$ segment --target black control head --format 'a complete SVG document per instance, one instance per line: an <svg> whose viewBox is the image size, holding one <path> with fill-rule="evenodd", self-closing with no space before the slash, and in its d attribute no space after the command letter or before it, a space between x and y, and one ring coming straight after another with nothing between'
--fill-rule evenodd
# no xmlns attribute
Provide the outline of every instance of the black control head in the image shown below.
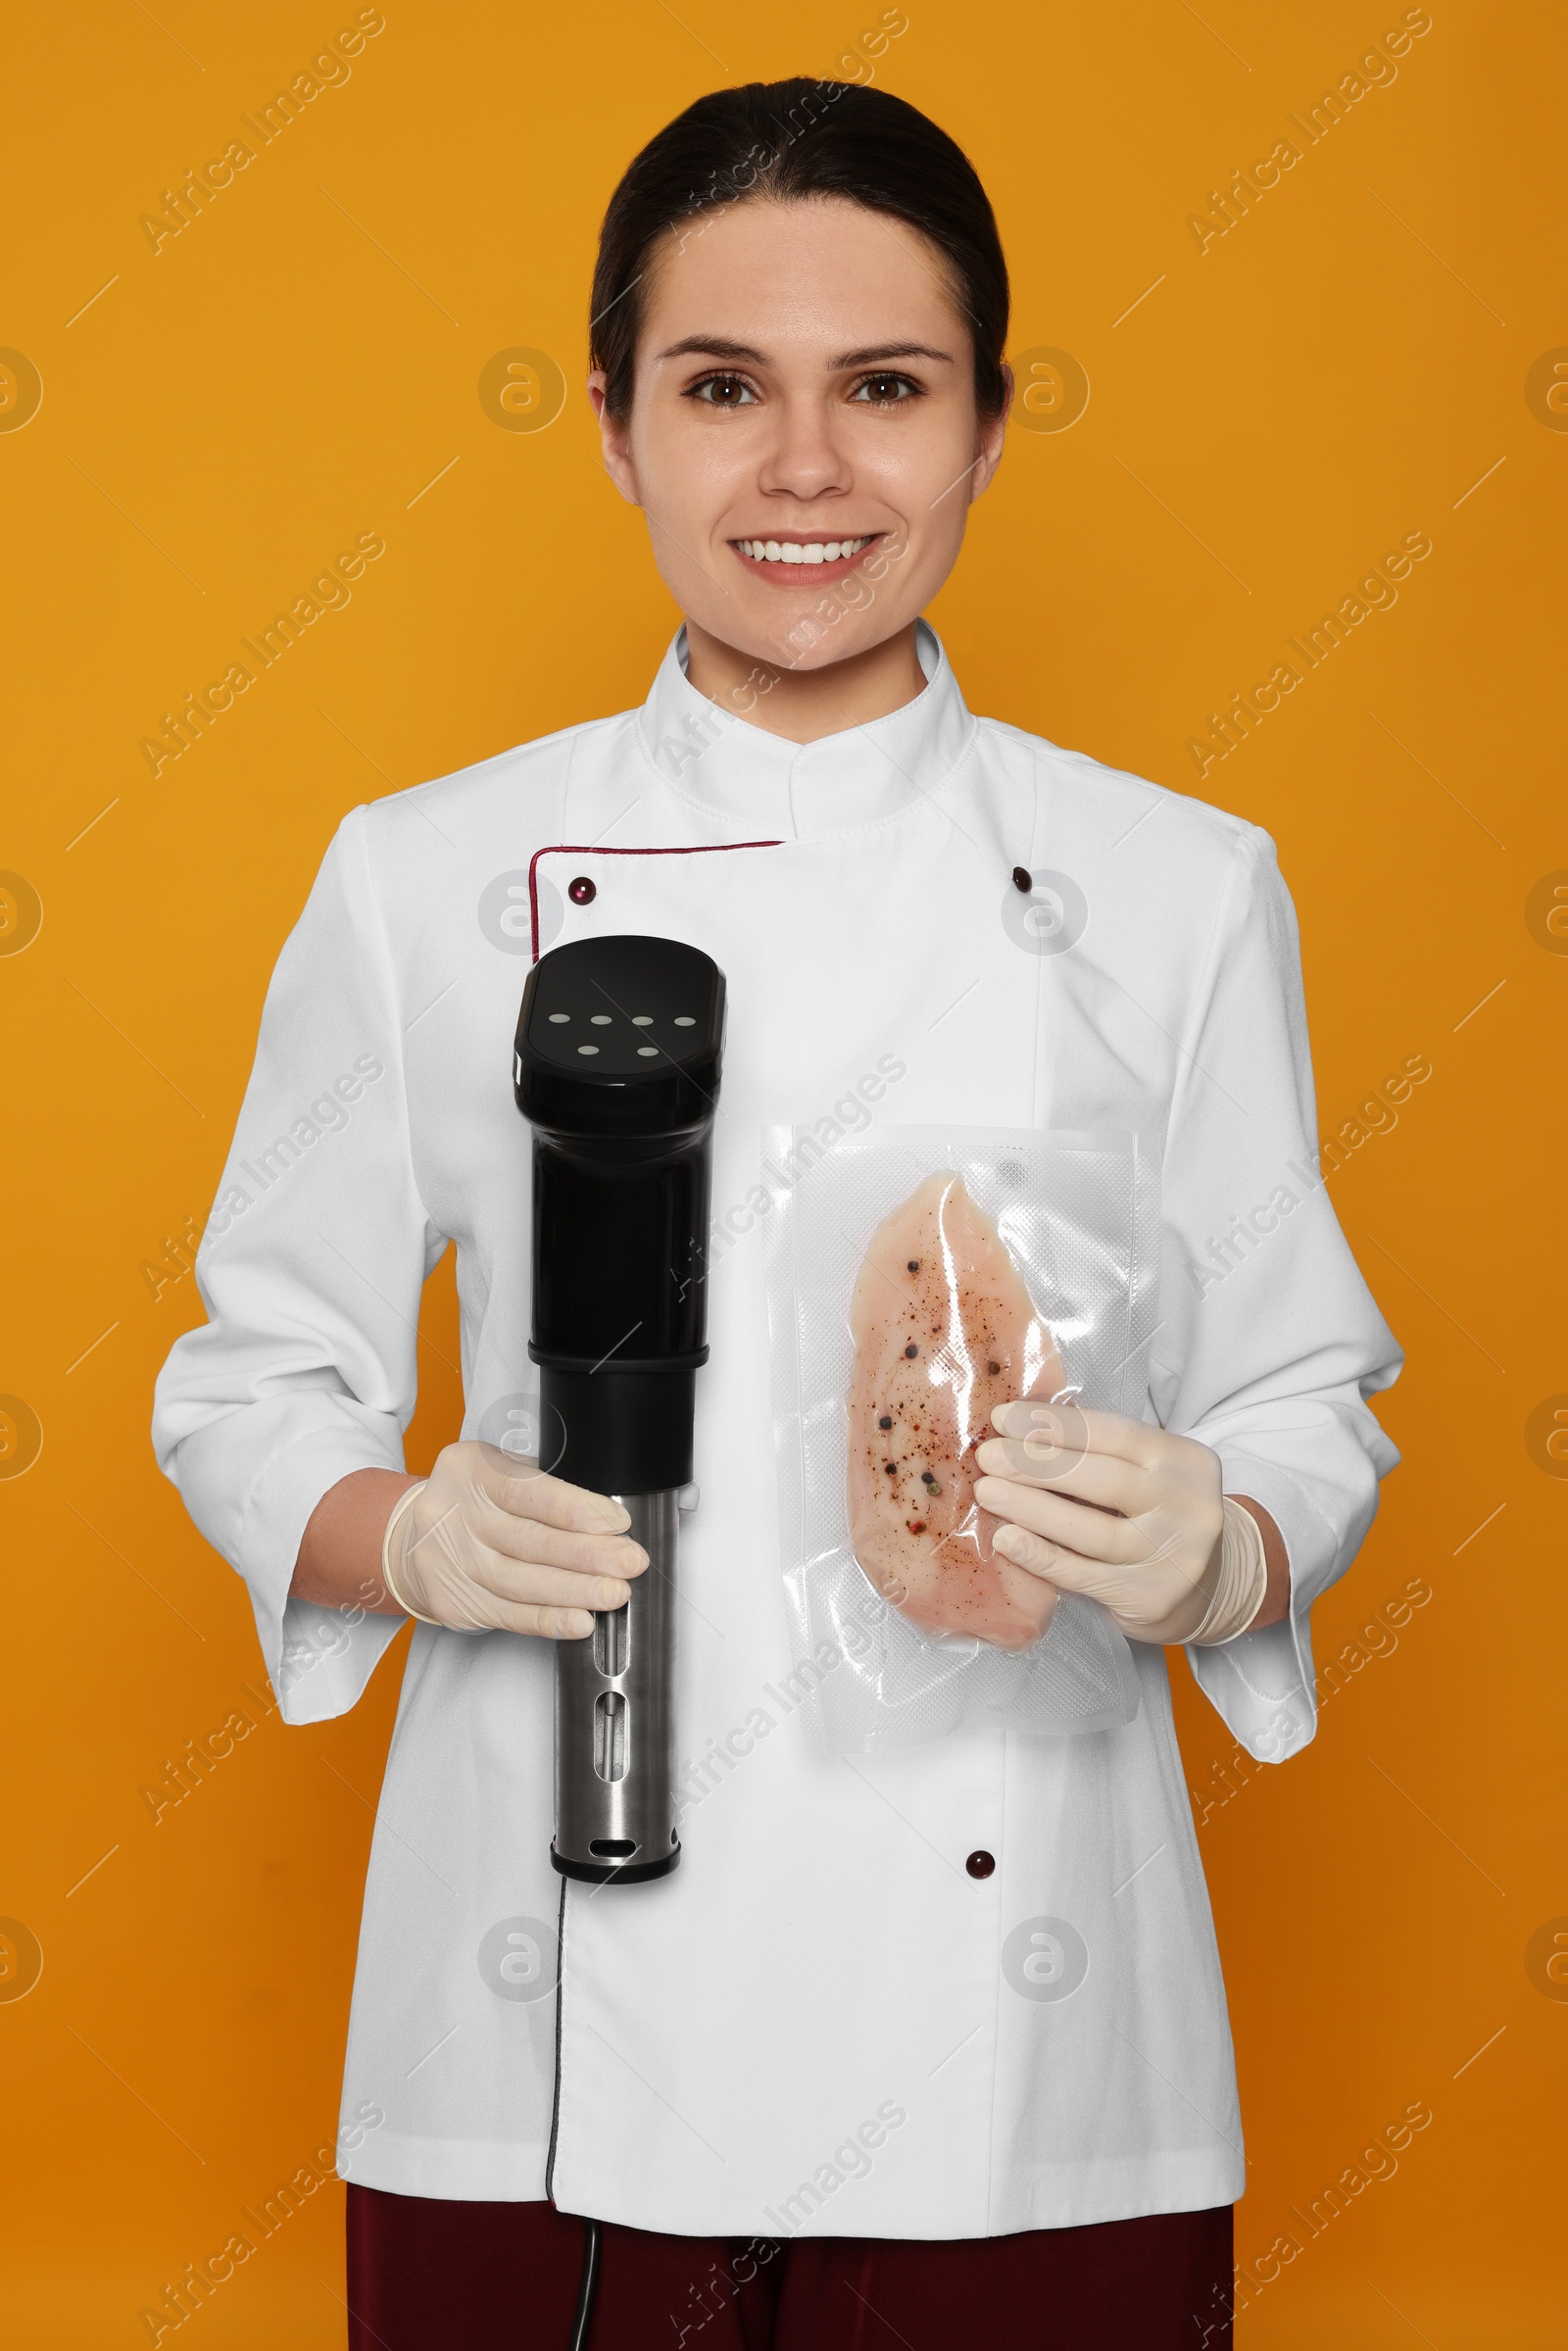
<svg viewBox="0 0 1568 2351"><path fill-rule="evenodd" d="M526 983L514 1041L514 1083L517 1107L534 1126L563 1135L648 1139L684 1133L708 1124L714 1112L720 1080L725 1011L724 976L709 955L683 943L663 938L624 935L572 942L543 955Z"/></svg>

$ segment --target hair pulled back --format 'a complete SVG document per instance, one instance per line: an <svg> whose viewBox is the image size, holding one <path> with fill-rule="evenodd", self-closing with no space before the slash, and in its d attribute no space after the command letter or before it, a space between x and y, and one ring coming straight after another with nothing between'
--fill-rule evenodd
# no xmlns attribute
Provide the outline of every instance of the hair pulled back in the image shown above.
<svg viewBox="0 0 1568 2351"><path fill-rule="evenodd" d="M590 363L606 372L606 410L617 420L629 414L633 394L635 355L648 277L666 240L677 250L710 213L750 197L788 203L834 196L899 220L919 232L943 256L972 334L976 400L981 416L995 416L1006 405L1003 362L1009 303L1006 269L992 208L974 168L955 141L918 110L887 92L855 84L798 78L714 91L697 100L656 135L633 160L613 193L603 223L590 306Z"/></svg>

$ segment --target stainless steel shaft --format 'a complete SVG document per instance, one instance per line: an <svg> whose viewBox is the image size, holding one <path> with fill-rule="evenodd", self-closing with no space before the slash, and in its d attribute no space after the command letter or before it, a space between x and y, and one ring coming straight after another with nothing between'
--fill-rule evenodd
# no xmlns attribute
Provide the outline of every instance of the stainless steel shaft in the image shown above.
<svg viewBox="0 0 1568 2351"><path fill-rule="evenodd" d="M679 1846L673 1819L673 1691L678 1519L676 1491L615 1496L630 1514L629 1535L649 1552L649 1566L630 1583L630 1601L621 1609L597 1615L591 1638L558 1644L556 1694L556 1834L552 1859L561 1873L580 1880L633 1882L665 1874L679 1863Z"/></svg>

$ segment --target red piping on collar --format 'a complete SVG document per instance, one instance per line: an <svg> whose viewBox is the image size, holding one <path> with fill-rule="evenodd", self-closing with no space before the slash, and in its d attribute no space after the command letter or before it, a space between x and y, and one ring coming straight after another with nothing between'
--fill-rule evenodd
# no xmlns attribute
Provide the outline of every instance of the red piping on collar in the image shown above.
<svg viewBox="0 0 1568 2351"><path fill-rule="evenodd" d="M653 857L714 854L726 851L785 846L779 839L726 844L711 844L655 848L614 848L598 845L551 844L536 851L530 859L529 876L532 962L537 963L540 954L536 869L539 858L546 855Z"/></svg>

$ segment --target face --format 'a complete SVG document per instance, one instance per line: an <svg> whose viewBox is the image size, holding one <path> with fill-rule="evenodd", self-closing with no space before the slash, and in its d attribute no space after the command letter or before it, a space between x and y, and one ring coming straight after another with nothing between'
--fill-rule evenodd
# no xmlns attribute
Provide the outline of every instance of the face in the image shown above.
<svg viewBox="0 0 1568 2351"><path fill-rule="evenodd" d="M838 199L784 205L754 199L697 218L659 251L648 281L631 414L619 426L603 416L603 376L589 382L601 418L607 467L624 496L646 511L658 568L686 616L747 658L799 673L862 654L906 626L934 596L957 557L969 505L989 483L1001 455L1004 421L976 416L971 336L940 255L904 223Z"/></svg>

